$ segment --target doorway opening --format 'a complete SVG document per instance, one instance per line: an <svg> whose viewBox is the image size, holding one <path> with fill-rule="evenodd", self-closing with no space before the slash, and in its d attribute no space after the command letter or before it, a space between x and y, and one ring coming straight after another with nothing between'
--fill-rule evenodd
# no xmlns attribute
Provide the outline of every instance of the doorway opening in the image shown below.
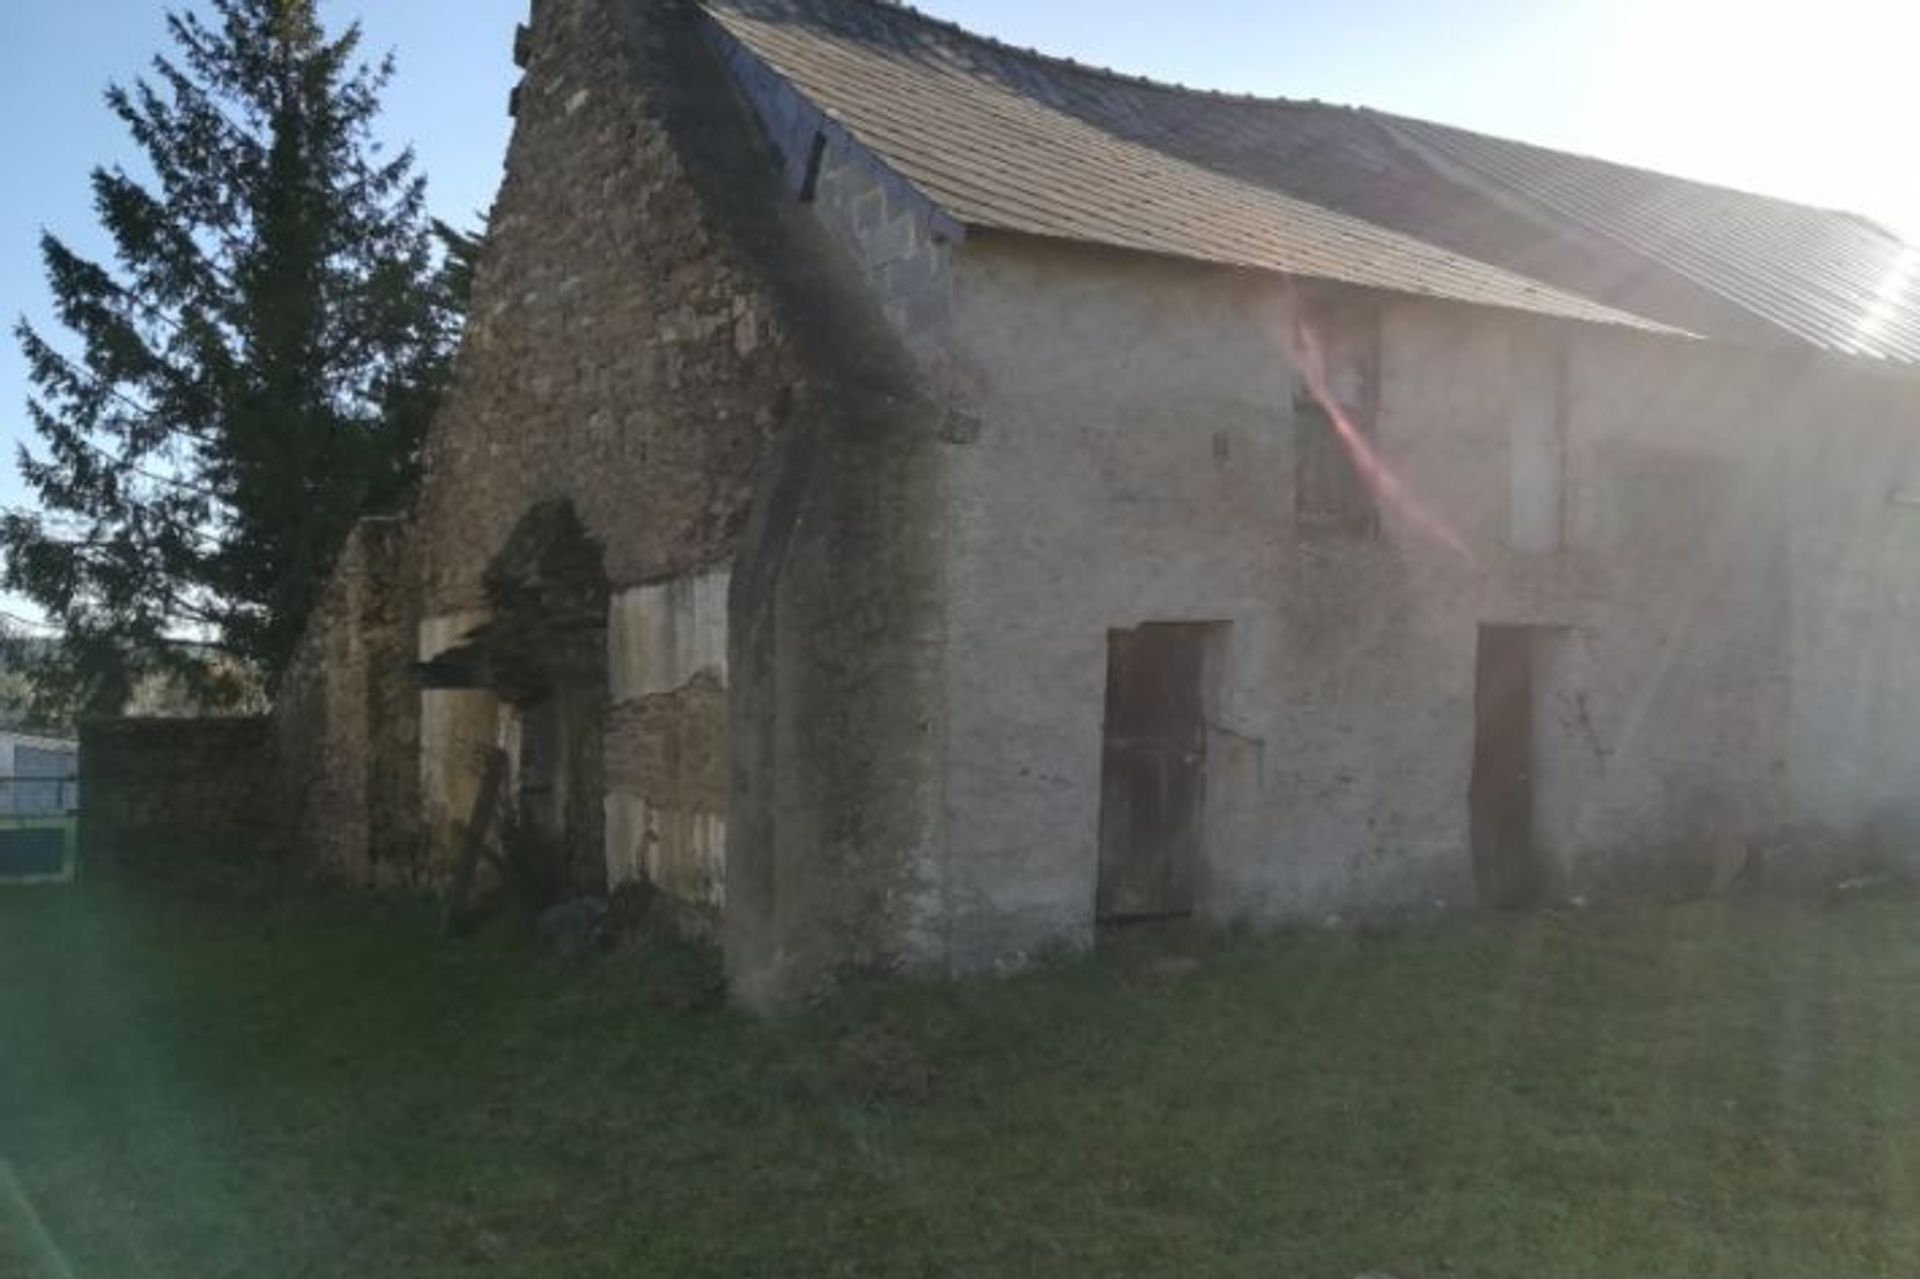
<svg viewBox="0 0 1920 1279"><path fill-rule="evenodd" d="M1109 632L1103 746L1096 918L1103 924L1191 915L1202 857L1208 723L1216 696L1218 660L1226 623L1159 623Z"/></svg>
<svg viewBox="0 0 1920 1279"><path fill-rule="evenodd" d="M1470 838L1477 897L1482 907L1504 911L1540 906L1551 890L1552 869L1536 837L1536 688L1547 643L1561 628L1533 625L1484 624L1479 629L1476 659L1474 756L1470 787Z"/></svg>
<svg viewBox="0 0 1920 1279"><path fill-rule="evenodd" d="M603 736L608 696L606 666L608 589L600 547L587 533L570 503L559 499L537 503L525 514L482 575L490 619L415 671L425 689L485 691L497 699L499 715L496 744L479 759L453 765L485 771L497 755L501 798L481 801L471 824L482 832L472 839L475 857L486 846L513 873L522 896L537 907L575 893L603 893L606 881L603 823Z"/></svg>

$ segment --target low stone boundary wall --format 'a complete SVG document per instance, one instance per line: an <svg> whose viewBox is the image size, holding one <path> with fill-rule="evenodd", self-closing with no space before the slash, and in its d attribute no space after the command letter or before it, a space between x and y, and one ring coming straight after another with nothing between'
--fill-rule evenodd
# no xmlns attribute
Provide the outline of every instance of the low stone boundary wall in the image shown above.
<svg viewBox="0 0 1920 1279"><path fill-rule="evenodd" d="M272 722L264 717L102 720L81 726L79 855L88 869L164 873L196 867L255 863L275 856L279 843Z"/></svg>

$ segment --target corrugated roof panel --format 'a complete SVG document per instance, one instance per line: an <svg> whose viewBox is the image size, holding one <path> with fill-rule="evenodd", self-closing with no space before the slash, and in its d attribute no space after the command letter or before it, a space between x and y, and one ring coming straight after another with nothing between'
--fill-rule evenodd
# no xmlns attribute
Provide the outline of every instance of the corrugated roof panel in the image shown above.
<svg viewBox="0 0 1920 1279"><path fill-rule="evenodd" d="M1493 181L1738 303L1787 331L1820 348L1920 362L1920 251L1861 218L1420 121L1390 116L1389 125Z"/></svg>

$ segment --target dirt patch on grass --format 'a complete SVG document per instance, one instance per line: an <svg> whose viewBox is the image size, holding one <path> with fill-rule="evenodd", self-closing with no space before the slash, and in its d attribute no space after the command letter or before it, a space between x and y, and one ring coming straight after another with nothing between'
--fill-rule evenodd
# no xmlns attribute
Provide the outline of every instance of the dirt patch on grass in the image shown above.
<svg viewBox="0 0 1920 1279"><path fill-rule="evenodd" d="M919 1105L932 1099L936 1074L930 1062L912 1042L899 1033L883 1027L867 1027L851 1033L840 1042L836 1055L836 1080L848 1096L866 1105Z"/></svg>

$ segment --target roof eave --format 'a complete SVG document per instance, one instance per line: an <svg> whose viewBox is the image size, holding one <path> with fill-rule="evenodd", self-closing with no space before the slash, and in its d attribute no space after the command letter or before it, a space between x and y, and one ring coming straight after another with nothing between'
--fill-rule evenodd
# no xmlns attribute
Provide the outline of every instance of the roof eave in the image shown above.
<svg viewBox="0 0 1920 1279"><path fill-rule="evenodd" d="M1580 315L1549 307L1534 308L1485 300L1473 300L1441 292L1427 292L1372 283L1249 261L1231 260L1115 242L1082 236L1068 236L979 220L956 222L965 234L1022 239L1132 255L1205 268L1250 273L1281 280L1298 281L1418 301L1494 311L1541 320L1589 326L1692 341L1709 341L1706 336L1613 308L1595 307L1613 314Z"/></svg>

